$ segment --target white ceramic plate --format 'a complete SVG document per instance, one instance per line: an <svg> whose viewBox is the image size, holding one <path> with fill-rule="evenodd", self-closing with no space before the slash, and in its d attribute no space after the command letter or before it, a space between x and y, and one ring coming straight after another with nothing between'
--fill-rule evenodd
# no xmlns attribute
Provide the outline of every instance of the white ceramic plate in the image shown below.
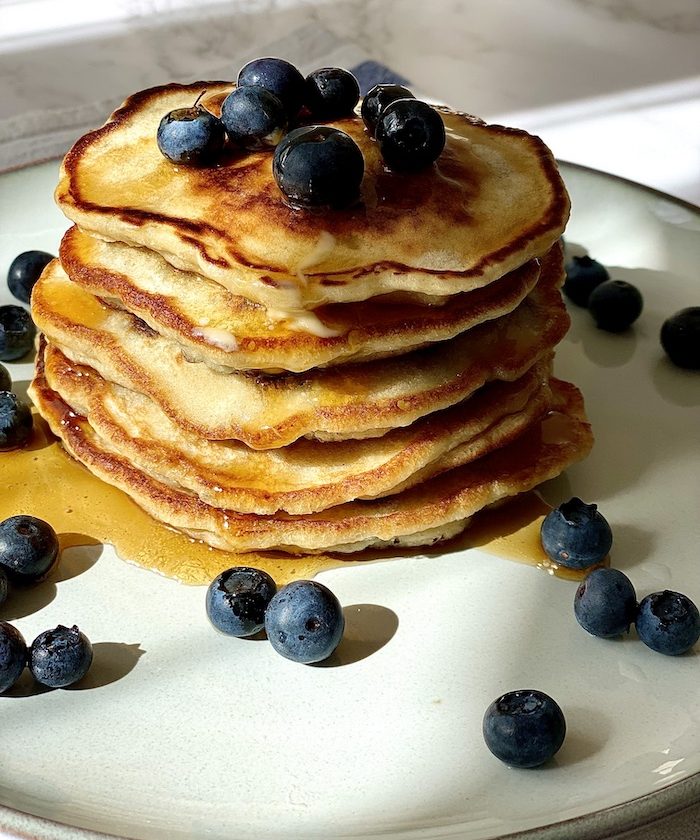
<svg viewBox="0 0 700 840"><path fill-rule="evenodd" d="M86 689L0 697L0 823L7 837L71 838L102 831L137 838L401 838L456 837L477 840L537 829L538 837L597 837L685 805L700 792L700 651L675 659L654 654L632 635L622 641L599 641L579 630L570 608L576 585L475 550L381 562L321 574L347 608L349 631L336 667L303 667L278 657L265 642L228 639L212 631L204 614L202 588L188 588L121 562L107 549L72 549L85 571L60 583L12 619L28 639L54 624L76 622L102 650L103 669ZM640 596L662 588L678 588L700 603L700 516L700 376L675 369L664 359L657 337L664 317L683 307L700 304L700 213L669 198L599 173L563 166L574 208L567 238L571 248L583 247L643 292L646 310L631 332L617 336L596 331L586 311L573 311L573 326L558 355L557 371L583 389L598 442L591 457L545 489L549 500L558 501L574 493L598 503L614 527L613 563L631 576ZM568 719L568 738L554 762L535 772L510 770L493 758L482 743L481 720L486 706L503 691L537 686L557 698ZM57 166L52 163L0 177L0 298L9 301L3 278L13 255L28 248L55 250L65 223L51 201ZM30 367L17 365L13 377L29 377Z"/></svg>

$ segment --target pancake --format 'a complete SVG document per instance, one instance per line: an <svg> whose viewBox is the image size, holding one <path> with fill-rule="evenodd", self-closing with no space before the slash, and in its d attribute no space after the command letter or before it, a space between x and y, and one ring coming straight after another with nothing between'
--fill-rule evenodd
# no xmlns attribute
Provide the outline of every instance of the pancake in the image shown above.
<svg viewBox="0 0 700 840"><path fill-rule="evenodd" d="M56 260L46 267L32 294L32 312L39 330L72 361L92 367L105 379L151 398L175 424L206 439L237 439L256 449L283 447L301 437L350 439L381 435L394 428L409 425L421 417L462 401L488 381L519 379L538 359L546 356L567 331L569 321L557 284L540 282L531 293L512 313L474 328L450 340L388 360L361 363L275 377L250 376L244 373L223 374L204 365L188 362L177 345L152 331L144 322L125 312L108 309L70 280Z"/></svg>
<svg viewBox="0 0 700 840"><path fill-rule="evenodd" d="M364 300L394 291L443 296L482 287L548 251L565 228L570 204L553 157L541 140L522 131L485 123L477 118L440 108L447 134L445 149L434 166L412 175L389 173L358 115L330 123L355 139L366 161L360 203L348 209L325 212L294 210L286 205L272 175L270 152L228 153L215 167L199 168L175 166L158 151L155 134L161 117L172 109L191 106L202 91L208 91L203 104L216 114L231 85L223 82L199 82L188 85L168 85L136 93L100 128L79 139L64 160L55 198L64 213L84 230L106 239L146 247L159 253L176 267L208 277L233 292L284 314L329 303Z"/></svg>
<svg viewBox="0 0 700 840"><path fill-rule="evenodd" d="M540 261L534 260L483 288L448 297L445 304L428 306L397 301L389 295L366 302L328 305L314 311L314 321L279 321L263 307L231 293L211 280L174 268L154 251L98 240L73 227L66 233L60 248L61 265L72 280L101 299L137 315L154 330L179 344L189 359L227 368L301 372L319 366L385 357L450 338L478 324L511 312L532 289L540 277ZM562 250L558 244L542 259L541 272L548 277L563 278Z"/></svg>
<svg viewBox="0 0 700 840"><path fill-rule="evenodd" d="M55 346L42 349L45 381L77 415L85 416L103 449L128 459L136 468L170 486L190 492L212 506L230 508L243 513L273 514L280 510L295 514L313 512L356 499L380 497L398 492L439 473L482 456L495 445L505 445L550 409L549 360L543 361L513 383L498 382L485 386L468 400L380 438L332 443L300 441L282 449L255 451L240 443L209 441L180 429L148 398L105 381L91 368L71 364Z"/></svg>
<svg viewBox="0 0 700 840"><path fill-rule="evenodd" d="M555 409L511 443L477 460L430 479L417 486L384 499L350 502L319 513L296 516L282 513L266 516L211 507L195 496L152 479L134 467L128 459L102 448L98 437L86 419L76 415L62 399L47 386L40 366L31 387L31 396L56 435L60 437L69 453L102 479L126 492L133 500L156 519L216 547L234 551L253 551L275 549L289 552L346 551L380 545L431 543L458 533L477 510L534 487L586 455L592 442L589 426L584 419L580 395L573 385L552 380Z"/></svg>

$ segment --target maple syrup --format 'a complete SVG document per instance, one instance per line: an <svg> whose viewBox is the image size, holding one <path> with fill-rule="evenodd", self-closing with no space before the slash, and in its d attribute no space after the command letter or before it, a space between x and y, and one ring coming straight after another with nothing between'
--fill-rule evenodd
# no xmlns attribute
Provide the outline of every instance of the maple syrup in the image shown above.
<svg viewBox="0 0 700 840"><path fill-rule="evenodd" d="M37 516L49 522L59 535L61 549L82 545L111 544L120 558L190 585L208 585L219 572L236 565L251 565L266 571L281 585L293 579L309 578L324 570L347 565L356 565L383 556L376 552L365 552L350 559L341 555L318 554L297 556L278 552L231 553L213 548L173 530L151 518L122 491L95 477L84 467L67 455L42 418L34 412L34 428L32 436L25 448L0 454L0 520L19 513ZM540 545L539 530L542 519L550 509L535 493L527 493L500 506L477 514L461 542L461 546L478 548L504 558L529 564L561 577L580 579L584 573L559 568L547 558ZM406 554L422 554L419 548Z"/></svg>

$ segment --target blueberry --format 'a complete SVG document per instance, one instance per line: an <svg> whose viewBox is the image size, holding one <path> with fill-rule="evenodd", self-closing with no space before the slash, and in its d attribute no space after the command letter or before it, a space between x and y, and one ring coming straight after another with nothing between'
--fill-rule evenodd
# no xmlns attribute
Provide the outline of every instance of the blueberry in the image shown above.
<svg viewBox="0 0 700 840"><path fill-rule="evenodd" d="M260 86L274 94L282 103L290 119L296 116L303 103L305 92L305 80L299 70L290 63L282 59L271 57L265 57L256 59L248 63L240 70L237 81L237 87Z"/></svg>
<svg viewBox="0 0 700 840"><path fill-rule="evenodd" d="M518 690L509 692L495 700L487 709L483 719L483 736L489 750L500 760L513 767L528 768L539 766L548 760L560 749L566 734L565 718L558 704L548 694L535 690Z"/></svg>
<svg viewBox="0 0 700 840"><path fill-rule="evenodd" d="M36 329L29 312L21 306L11 305L0 306L0 361L12 361L20 358L28 353L32 348Z"/></svg>
<svg viewBox="0 0 700 840"><path fill-rule="evenodd" d="M211 623L220 631L231 636L242 637L253 635L263 628L265 621L265 611L276 590L276 585L273 579L263 571L248 567L236 567L223 572L210 584L206 594L206 610Z"/></svg>
<svg viewBox="0 0 700 840"><path fill-rule="evenodd" d="M225 141L225 133L223 122L200 106L196 105L191 107L176 109L168 113L161 119L157 132L157 144L162 154L174 163L197 166L213 163L223 148Z"/></svg>
<svg viewBox="0 0 700 840"><path fill-rule="evenodd" d="M598 286L591 292L588 302L588 307L598 327L609 332L621 332L627 329L641 314L643 307L643 297L637 288L628 282L620 280L608 280Z"/></svg>
<svg viewBox="0 0 700 840"><path fill-rule="evenodd" d="M222 106L221 118L230 140L237 145L247 149L274 148L284 136L287 125L286 112L280 100L268 90L257 85L234 89L225 99Z"/></svg>
<svg viewBox="0 0 700 840"><path fill-rule="evenodd" d="M11 377L8 370L4 365L0 364L0 391L10 391L12 383L11 381Z"/></svg>
<svg viewBox="0 0 700 840"><path fill-rule="evenodd" d="M565 265L566 277L563 287L563 291L570 300L579 306L586 307L592 291L604 282L610 279L607 269L599 262L587 256L575 256Z"/></svg>
<svg viewBox="0 0 700 840"><path fill-rule="evenodd" d="M273 160L273 173L278 186L293 206L305 208L316 207L344 207L355 201L358 197L364 171L364 159L358 145L344 132L328 126L310 126L295 129L287 134L276 148Z"/></svg>
<svg viewBox="0 0 700 840"><path fill-rule="evenodd" d="M339 644L344 630L344 615L338 599L327 587L315 581L299 580L291 583L279 590L270 602L265 615L265 630L274 649L283 656L293 661L309 664L322 661L330 656Z"/></svg>
<svg viewBox="0 0 700 840"><path fill-rule="evenodd" d="M30 250L19 254L12 262L8 271L7 281L10 291L16 298L25 303L29 303L32 289L46 265L55 258L52 254L37 250Z"/></svg>
<svg viewBox="0 0 700 840"><path fill-rule="evenodd" d="M378 84L369 90L363 99L361 107L361 116L371 136L374 137L379 119L385 108L390 104L399 99L410 99L415 97L410 90L399 84Z"/></svg>
<svg viewBox="0 0 700 840"><path fill-rule="evenodd" d="M395 101L386 107L380 117L376 130L376 137L384 161L390 169L397 171L417 171L430 165L438 158L445 145L445 130L443 121L439 113L426 103L413 99L403 99Z"/></svg>
<svg viewBox="0 0 700 840"><path fill-rule="evenodd" d="M55 531L49 524L38 518L27 515L17 515L0 522L0 564L16 580L26 583L32 583L44 579L58 562L59 554L59 543Z"/></svg>
<svg viewBox="0 0 700 840"><path fill-rule="evenodd" d="M0 694L13 686L19 678L27 662L27 650L25 641L21 633L12 625L0 620Z"/></svg>
<svg viewBox="0 0 700 840"><path fill-rule="evenodd" d="M595 636L609 638L617 636L629 631L629 627L635 620L638 606L634 587L628 577L620 571L612 568L600 568L589 573L579 586L575 595L574 608L576 619L583 629Z"/></svg>
<svg viewBox="0 0 700 840"><path fill-rule="evenodd" d="M28 661L29 667L36 681L51 688L60 688L70 686L84 677L92 663L93 655L92 645L86 636L75 625L69 628L59 624L55 629L44 631L33 642L29 651Z"/></svg>
<svg viewBox="0 0 700 840"><path fill-rule="evenodd" d="M30 408L13 393L6 391L0 391L0 452L19 448L30 438L33 422Z"/></svg>
<svg viewBox="0 0 700 840"><path fill-rule="evenodd" d="M691 649L700 637L700 614L695 604L686 596L677 592L667 590L649 595L640 602L636 623L637 632L641 640L654 651L668 655L680 655Z"/></svg>
<svg viewBox="0 0 700 840"><path fill-rule="evenodd" d="M6 601L8 594L8 582L7 575L3 567L0 565L0 605Z"/></svg>
<svg viewBox="0 0 700 840"><path fill-rule="evenodd" d="M588 505L578 498L574 497L549 513L542 523L540 535L543 549L550 559L560 565L575 569L583 569L600 562L608 553L612 545L612 534L609 524L598 511L595 504Z"/></svg>
<svg viewBox="0 0 700 840"><path fill-rule="evenodd" d="M660 335L661 345L673 363L678 367L696 370L700 369L700 306L684 308L667 319L662 326Z"/></svg>
<svg viewBox="0 0 700 840"><path fill-rule="evenodd" d="M331 67L315 70L306 77L305 84L306 89L305 103L314 119L322 120L332 120L347 116L352 115L359 99L360 89L357 80L353 74L344 69Z"/></svg>

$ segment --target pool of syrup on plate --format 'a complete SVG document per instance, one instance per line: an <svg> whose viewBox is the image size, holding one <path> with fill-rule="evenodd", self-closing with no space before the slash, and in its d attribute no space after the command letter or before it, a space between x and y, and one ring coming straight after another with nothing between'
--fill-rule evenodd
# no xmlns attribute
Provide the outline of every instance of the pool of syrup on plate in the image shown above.
<svg viewBox="0 0 700 840"><path fill-rule="evenodd" d="M279 552L230 553L209 547L159 523L144 512L122 491L103 482L66 454L42 418L35 413L33 436L23 449L0 453L0 520L20 513L33 515L48 521L58 533L62 549L99 543L112 545L121 559L193 585L206 585L221 571L234 565L251 565L267 571L280 585L293 579L309 578L326 569L365 562L382 557L380 552L368 552L350 559L347 555L318 554L310 555L290 555ZM509 502L475 516L465 535L459 538L459 548L474 547L504 558L538 567L553 575L579 580L583 574L552 565L542 550L539 538L540 523L550 508L534 493L526 493ZM401 550L401 554L420 555L427 550ZM455 550L453 541L445 546L445 550ZM432 555L441 549L436 546L429 550Z"/></svg>

